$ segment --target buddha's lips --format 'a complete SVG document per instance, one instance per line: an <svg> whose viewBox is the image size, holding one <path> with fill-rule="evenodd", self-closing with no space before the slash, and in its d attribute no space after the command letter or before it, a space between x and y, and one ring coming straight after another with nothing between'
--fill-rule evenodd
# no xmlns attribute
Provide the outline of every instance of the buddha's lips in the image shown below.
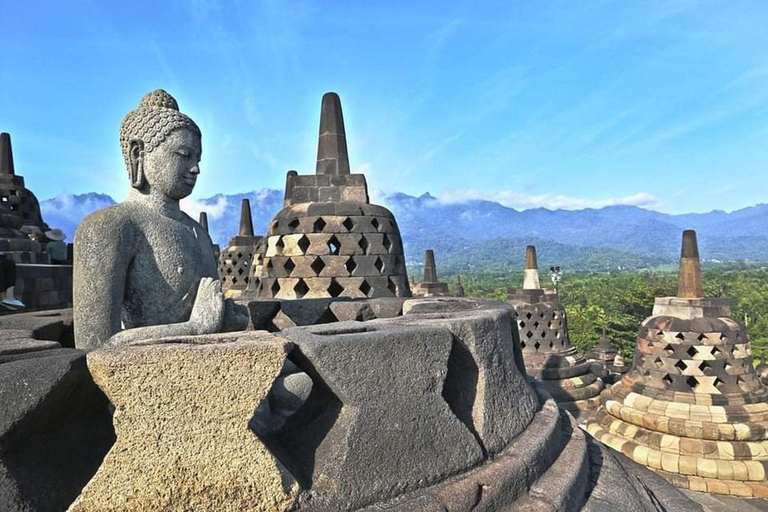
<svg viewBox="0 0 768 512"><path fill-rule="evenodd" d="M196 177L184 177L183 179L186 184L193 186L196 184Z"/></svg>

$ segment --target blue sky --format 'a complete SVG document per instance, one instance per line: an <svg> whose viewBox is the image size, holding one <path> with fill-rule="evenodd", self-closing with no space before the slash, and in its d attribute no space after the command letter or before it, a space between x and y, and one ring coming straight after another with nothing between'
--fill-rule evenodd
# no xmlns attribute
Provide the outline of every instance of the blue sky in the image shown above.
<svg viewBox="0 0 768 512"><path fill-rule="evenodd" d="M338 91L343 103L352 168L366 173L371 189L419 194L428 191L448 202L483 197L513 207L583 208L617 203L634 204L672 213L738 209L768 200L768 1L600 1L400 2L204 1L152 2L43 2L4 2L0 19L0 130L12 133L17 171L39 198L96 191L121 199L128 188L117 136L119 122L149 89L166 88L204 132L202 172L194 198L284 186L285 171L314 172L320 98L325 91Z"/></svg>

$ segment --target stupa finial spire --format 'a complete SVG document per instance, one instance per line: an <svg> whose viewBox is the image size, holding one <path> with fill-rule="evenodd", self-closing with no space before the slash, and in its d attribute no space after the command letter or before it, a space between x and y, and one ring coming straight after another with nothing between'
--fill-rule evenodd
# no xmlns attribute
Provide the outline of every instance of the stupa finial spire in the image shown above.
<svg viewBox="0 0 768 512"><path fill-rule="evenodd" d="M7 174L14 175L15 173L12 150L11 143L10 134L4 132L0 134L0 174Z"/></svg>
<svg viewBox="0 0 768 512"><path fill-rule="evenodd" d="M696 233L694 230L687 230L683 232L679 274L678 292L677 297L682 298L700 298L704 296L703 287Z"/></svg>
<svg viewBox="0 0 768 512"><path fill-rule="evenodd" d="M254 236L251 212L250 203L248 198L243 198L241 205L241 212L239 230L239 236Z"/></svg>
<svg viewBox="0 0 768 512"><path fill-rule="evenodd" d="M341 103L338 95L333 92L328 92L323 96L322 100L317 159L316 174L346 175L350 174L350 168Z"/></svg>
<svg viewBox="0 0 768 512"><path fill-rule="evenodd" d="M432 249L427 249L425 255L424 280L425 283L437 283L437 276L434 252Z"/></svg>
<svg viewBox="0 0 768 512"><path fill-rule="evenodd" d="M526 255L524 275L523 288L525 290L540 289L540 285L537 260L536 248L532 245L528 245L526 248Z"/></svg>

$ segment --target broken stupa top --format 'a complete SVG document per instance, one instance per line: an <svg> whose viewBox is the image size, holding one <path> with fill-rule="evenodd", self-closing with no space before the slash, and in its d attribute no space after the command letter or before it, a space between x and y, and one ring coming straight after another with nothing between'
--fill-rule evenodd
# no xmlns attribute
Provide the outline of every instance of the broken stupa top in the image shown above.
<svg viewBox="0 0 768 512"><path fill-rule="evenodd" d="M336 93L329 92L322 99L316 171L315 175L300 175L295 171L287 172L284 208L273 219L266 237L262 264L254 267L254 274L247 292L263 298L293 299L339 297L406 297L411 295L406 273L402 242L394 215L384 207L370 204L365 175L351 174L340 99Z"/></svg>
<svg viewBox="0 0 768 512"><path fill-rule="evenodd" d="M768 496L766 473L768 462L768 392L754 369L749 337L744 326L732 317L727 298L704 298L695 231L686 231L683 235L679 279L678 297L657 298L651 315L639 328L632 367L609 391L595 417L587 426L588 431L601 441L642 464L647 465L678 486L701 491L744 496Z"/></svg>

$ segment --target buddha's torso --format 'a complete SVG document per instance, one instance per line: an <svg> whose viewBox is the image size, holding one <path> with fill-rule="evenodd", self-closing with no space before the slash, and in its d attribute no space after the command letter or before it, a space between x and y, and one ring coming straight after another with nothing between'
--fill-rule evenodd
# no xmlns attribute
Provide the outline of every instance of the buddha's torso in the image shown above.
<svg viewBox="0 0 768 512"><path fill-rule="evenodd" d="M123 203L124 209L135 229L134 246L125 249L131 251L131 258L126 279L122 318L125 328L183 322L189 319L200 278L205 277L218 278L216 264L208 236L200 226L183 213L176 218L161 215L141 204Z"/></svg>

